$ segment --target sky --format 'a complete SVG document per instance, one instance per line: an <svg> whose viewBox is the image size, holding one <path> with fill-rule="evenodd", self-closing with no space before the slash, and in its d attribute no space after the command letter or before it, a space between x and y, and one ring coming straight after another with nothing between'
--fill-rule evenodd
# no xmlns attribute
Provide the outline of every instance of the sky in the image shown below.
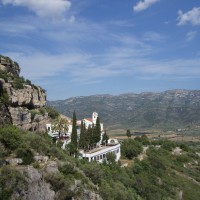
<svg viewBox="0 0 200 200"><path fill-rule="evenodd" d="M109 94L116 95L126 93L157 92L174 89L200 89L200 0L37 0L0 0L0 54L9 57L18 62L21 68L21 75L47 90L47 100L57 100L66 99L71 97L101 94Z"/></svg>

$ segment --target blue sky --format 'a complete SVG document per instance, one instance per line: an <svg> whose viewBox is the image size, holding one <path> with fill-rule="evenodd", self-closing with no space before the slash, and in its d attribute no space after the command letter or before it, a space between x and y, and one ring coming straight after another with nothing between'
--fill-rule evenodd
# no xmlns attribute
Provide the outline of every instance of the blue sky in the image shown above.
<svg viewBox="0 0 200 200"><path fill-rule="evenodd" d="M21 75L46 89L49 100L65 99L70 97L91 95L98 94L117 94L133 92L137 93L149 91L162 91L170 89L200 89L200 0L37 0L0 0L0 54L6 55L17 61L21 67Z"/></svg>

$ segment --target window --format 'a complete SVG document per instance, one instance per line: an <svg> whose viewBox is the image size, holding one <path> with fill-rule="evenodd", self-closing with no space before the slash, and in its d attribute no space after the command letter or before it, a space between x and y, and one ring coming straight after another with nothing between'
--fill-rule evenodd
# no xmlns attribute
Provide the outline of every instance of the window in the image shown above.
<svg viewBox="0 0 200 200"><path fill-rule="evenodd" d="M102 159L102 155L100 155L100 159Z"/></svg>
<svg viewBox="0 0 200 200"><path fill-rule="evenodd" d="M103 158L107 157L105 156L107 155L103 154Z"/></svg>

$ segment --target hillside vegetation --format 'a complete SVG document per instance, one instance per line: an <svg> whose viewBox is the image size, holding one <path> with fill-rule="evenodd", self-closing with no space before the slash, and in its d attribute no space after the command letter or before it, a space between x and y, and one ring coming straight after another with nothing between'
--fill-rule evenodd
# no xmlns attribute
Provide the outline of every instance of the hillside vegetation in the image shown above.
<svg viewBox="0 0 200 200"><path fill-rule="evenodd" d="M151 142L145 137L137 137L135 140L129 139L122 144L122 153L123 159L131 159L129 167L121 167L122 164L113 162L112 160L108 163L99 164L95 162L89 163L85 160L77 159L70 157L68 149L62 150L58 144L53 143L52 139L45 134L35 134L23 131L13 126L6 126L0 129L0 199L27 199L31 200L36 199L45 199L45 197L49 199L81 199L127 200L144 199L148 200L163 199L174 199L197 200L200 195L200 144L196 143L176 143L163 140ZM146 158L140 160L136 158L141 152L141 147L148 146ZM18 163L13 164L13 159L18 159ZM37 156L40 156L39 161Z"/></svg>
<svg viewBox="0 0 200 200"><path fill-rule="evenodd" d="M75 109L79 118L89 117L93 111L98 112L100 116L106 123L107 128L111 130L118 129L160 129L169 130L188 127L186 128L194 127L200 124L200 90L193 91L187 90L172 90L169 91L158 93L125 94L117 96L105 95L97 95L91 96L70 98L65 100L53 101L48 101L48 105L55 108L63 114L71 117L73 112Z"/></svg>

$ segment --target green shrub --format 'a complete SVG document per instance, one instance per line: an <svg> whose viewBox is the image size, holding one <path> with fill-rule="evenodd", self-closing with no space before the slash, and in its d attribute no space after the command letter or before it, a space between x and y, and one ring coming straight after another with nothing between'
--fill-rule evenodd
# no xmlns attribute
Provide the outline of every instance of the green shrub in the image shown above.
<svg viewBox="0 0 200 200"><path fill-rule="evenodd" d="M50 118L55 119L59 116L59 112L53 108L49 107L46 107L46 110Z"/></svg>
<svg viewBox="0 0 200 200"><path fill-rule="evenodd" d="M26 141L26 145L29 146L37 152L44 155L47 155L50 150L51 146L51 144L49 140L49 138L46 138L41 136L37 134L27 133L29 134L24 135L24 140Z"/></svg>
<svg viewBox="0 0 200 200"><path fill-rule="evenodd" d="M141 143L131 139L130 139L123 141L123 142L121 146L121 149L122 155L129 159L133 159L132 158L137 156L138 155L142 152L142 147Z"/></svg>
<svg viewBox="0 0 200 200"><path fill-rule="evenodd" d="M0 159L3 158L8 155L8 153L3 144L0 142Z"/></svg>
<svg viewBox="0 0 200 200"><path fill-rule="evenodd" d="M27 183L25 180L25 179L22 174L14 169L13 167L9 166L5 166L1 168L0 175L0 199L4 200L8 200L12 199L10 198L13 192L16 191L20 193L20 191L25 190L26 186L27 188Z"/></svg>
<svg viewBox="0 0 200 200"><path fill-rule="evenodd" d="M60 190L61 189L66 186L67 189L67 185L69 187L71 183L68 183L65 179L63 175L61 173L57 172L58 173L54 173L46 175L45 178L47 181L48 182L50 183L53 188L54 191L56 192Z"/></svg>
<svg viewBox="0 0 200 200"><path fill-rule="evenodd" d="M0 78L4 79L6 83L7 81L8 83L8 80L10 76L7 72L0 70Z"/></svg>
<svg viewBox="0 0 200 200"><path fill-rule="evenodd" d="M28 148L18 148L16 151L16 156L20 158L22 158L23 162L23 164L27 165L32 163L33 161L34 163L34 155L32 151Z"/></svg>
<svg viewBox="0 0 200 200"><path fill-rule="evenodd" d="M168 151L172 151L172 149L176 147L176 144L174 142L167 140L165 141L163 141L162 148Z"/></svg>
<svg viewBox="0 0 200 200"><path fill-rule="evenodd" d="M96 163L87 163L89 164L85 164L82 169L86 175L86 176L90 178L94 184L100 184L102 179L105 177L106 173L105 173L103 169L102 171L102 166Z"/></svg>
<svg viewBox="0 0 200 200"><path fill-rule="evenodd" d="M33 163L33 167L37 169L41 168L40 167L40 165L38 161L36 161Z"/></svg>
<svg viewBox="0 0 200 200"><path fill-rule="evenodd" d="M189 146L185 144L180 144L180 148L184 151L188 151L187 152L189 151Z"/></svg>
<svg viewBox="0 0 200 200"><path fill-rule="evenodd" d="M14 82L13 80L12 86L16 89L23 89L24 87L24 85L25 81L23 77L15 77Z"/></svg>
<svg viewBox="0 0 200 200"><path fill-rule="evenodd" d="M21 130L17 128L14 126L6 126L0 129L0 140L4 145L7 148L11 150L15 150L17 148L22 144L23 140L22 136L21 135Z"/></svg>
<svg viewBox="0 0 200 200"><path fill-rule="evenodd" d="M108 164L112 164L113 165L117 163L115 163L116 155L114 153L110 152L106 154L106 156Z"/></svg>
<svg viewBox="0 0 200 200"><path fill-rule="evenodd" d="M61 149L57 147L53 146L49 149L48 156L53 156L51 157L57 158L61 160L66 160L66 153L63 153L65 152Z"/></svg>
<svg viewBox="0 0 200 200"><path fill-rule="evenodd" d="M8 105L9 101L9 97L6 90L5 89L1 89L0 87L0 100L3 104Z"/></svg>
<svg viewBox="0 0 200 200"><path fill-rule="evenodd" d="M46 109L44 108L39 108L39 112L44 116L46 112Z"/></svg>
<svg viewBox="0 0 200 200"><path fill-rule="evenodd" d="M32 85L31 81L27 79L26 82L28 85Z"/></svg>
<svg viewBox="0 0 200 200"><path fill-rule="evenodd" d="M74 174L75 172L74 165L73 165L69 163L66 163L60 166L59 167L59 171L63 172L62 173L66 175L70 174Z"/></svg>

